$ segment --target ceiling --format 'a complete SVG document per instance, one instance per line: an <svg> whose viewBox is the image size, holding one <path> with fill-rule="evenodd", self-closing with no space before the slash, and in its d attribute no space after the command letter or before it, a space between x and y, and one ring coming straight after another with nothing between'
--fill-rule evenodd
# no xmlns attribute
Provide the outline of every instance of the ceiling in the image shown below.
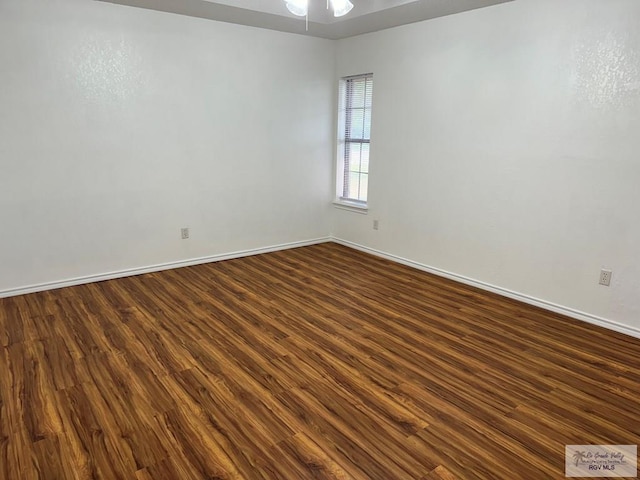
<svg viewBox="0 0 640 480"><path fill-rule="evenodd" d="M330 39L338 39L444 16L507 2L514 0L351 0L354 5L353 11L343 17L335 18L326 8L326 0L310 0L308 31L304 17L295 16L288 11L283 0L97 0L107 2L208 19Z"/></svg>
<svg viewBox="0 0 640 480"><path fill-rule="evenodd" d="M227 5L244 9L250 10L298 19L301 19L290 13L286 7L284 0L202 0L212 3ZM405 4L418 2L420 0L360 0L355 2L354 8L348 15L349 19L396 7ZM310 12L309 17L310 21L326 24L339 22L348 19L345 17L334 17L331 10L327 8L326 0L309 0L309 8Z"/></svg>

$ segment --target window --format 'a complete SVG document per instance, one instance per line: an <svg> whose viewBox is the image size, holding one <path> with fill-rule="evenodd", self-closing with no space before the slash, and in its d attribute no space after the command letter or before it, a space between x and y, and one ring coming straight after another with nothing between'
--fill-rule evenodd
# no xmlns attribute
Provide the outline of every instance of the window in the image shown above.
<svg viewBox="0 0 640 480"><path fill-rule="evenodd" d="M369 171L373 78L373 74L365 74L342 79L340 87L339 125L338 140L337 196L340 202L362 207L367 207Z"/></svg>

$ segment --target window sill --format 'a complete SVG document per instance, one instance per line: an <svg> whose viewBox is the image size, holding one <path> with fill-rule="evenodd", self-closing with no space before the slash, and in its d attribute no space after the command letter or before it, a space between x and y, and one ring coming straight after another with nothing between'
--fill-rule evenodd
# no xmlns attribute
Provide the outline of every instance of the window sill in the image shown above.
<svg viewBox="0 0 640 480"><path fill-rule="evenodd" d="M345 201L341 201L335 200L333 204L335 208L344 210L349 211L360 214L368 214L368 206Z"/></svg>

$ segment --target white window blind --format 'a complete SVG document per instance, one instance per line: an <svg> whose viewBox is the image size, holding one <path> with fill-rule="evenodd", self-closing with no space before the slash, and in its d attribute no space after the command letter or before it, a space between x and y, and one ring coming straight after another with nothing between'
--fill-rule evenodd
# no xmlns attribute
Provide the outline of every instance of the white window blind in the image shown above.
<svg viewBox="0 0 640 480"><path fill-rule="evenodd" d="M338 193L340 200L366 206L368 197L372 102L373 96L373 74L365 74L356 76L344 78L341 85L341 104L339 124L342 130L339 134L338 175Z"/></svg>

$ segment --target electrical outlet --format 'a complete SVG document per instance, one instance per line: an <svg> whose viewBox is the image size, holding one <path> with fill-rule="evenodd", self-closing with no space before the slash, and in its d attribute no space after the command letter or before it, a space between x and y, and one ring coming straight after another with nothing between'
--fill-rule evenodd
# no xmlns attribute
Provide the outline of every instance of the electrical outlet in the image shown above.
<svg viewBox="0 0 640 480"><path fill-rule="evenodd" d="M378 230L379 228L379 222L376 218L376 220L373 220L373 228L374 230Z"/></svg>
<svg viewBox="0 0 640 480"><path fill-rule="evenodd" d="M612 271L608 269L602 269L600 273L600 277L599 284L602 285L606 286L610 286L611 279L612 275Z"/></svg>
<svg viewBox="0 0 640 480"><path fill-rule="evenodd" d="M181 237L184 241L184 239L189 239L189 228L181 228Z"/></svg>

